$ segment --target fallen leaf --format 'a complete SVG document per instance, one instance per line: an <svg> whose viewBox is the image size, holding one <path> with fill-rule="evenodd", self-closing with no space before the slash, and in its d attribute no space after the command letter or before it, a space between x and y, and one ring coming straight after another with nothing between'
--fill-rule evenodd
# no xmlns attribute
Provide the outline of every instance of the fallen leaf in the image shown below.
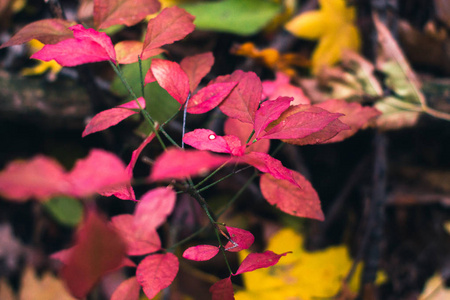
<svg viewBox="0 0 450 300"><path fill-rule="evenodd" d="M24 273L22 276L19 294L19 300L27 300L31 299L36 300L75 300L75 298L71 296L64 286L63 282L58 278L49 272L45 272L39 279L32 267L28 266L24 269Z"/></svg>
<svg viewBox="0 0 450 300"><path fill-rule="evenodd" d="M354 24L356 17L356 11L354 7L347 5L346 1L342 0L319 0L321 9L317 11L311 11L305 12L294 18L284 26L286 29L297 37L314 40L319 39L319 43L314 52L312 58L312 70L314 74L317 74L323 66L330 66L339 61L342 55L343 49L348 49L358 51L361 43L358 30Z"/></svg>

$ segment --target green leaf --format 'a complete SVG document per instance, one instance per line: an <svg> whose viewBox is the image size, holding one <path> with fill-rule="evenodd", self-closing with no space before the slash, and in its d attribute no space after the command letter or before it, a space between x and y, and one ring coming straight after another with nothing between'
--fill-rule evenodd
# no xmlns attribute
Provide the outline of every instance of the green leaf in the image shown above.
<svg viewBox="0 0 450 300"><path fill-rule="evenodd" d="M174 114L179 110L179 103L168 94L164 89L160 87L158 83L154 82L146 85L144 89L146 104L146 109L157 122L162 123L169 119ZM139 63L127 64L121 68L124 77L127 81L138 98L142 95L139 70ZM127 97L128 101L132 99L122 81L116 76L111 85L111 91L120 96ZM151 65L151 59L142 61L142 66L143 78Z"/></svg>
<svg viewBox="0 0 450 300"><path fill-rule="evenodd" d="M232 33L242 35L251 35L256 33L266 26L281 10L281 6L273 2L264 0L222 0L224 1L204 2L192 4L180 5L188 11L188 12L196 17L194 23L197 29L218 31Z"/></svg>
<svg viewBox="0 0 450 300"><path fill-rule="evenodd" d="M79 224L82 218L83 212L83 207L80 201L74 198L69 197L65 196L59 196L51 199L43 204L44 207L53 218L59 223L67 226L74 227Z"/></svg>

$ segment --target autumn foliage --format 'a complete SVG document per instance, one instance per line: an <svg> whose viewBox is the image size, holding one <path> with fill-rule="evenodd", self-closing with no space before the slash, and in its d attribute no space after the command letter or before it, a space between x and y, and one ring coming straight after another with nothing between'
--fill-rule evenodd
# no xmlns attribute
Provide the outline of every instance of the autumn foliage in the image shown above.
<svg viewBox="0 0 450 300"><path fill-rule="evenodd" d="M207 128L197 128L184 134L181 141L176 141L153 159L150 175L140 181L157 186L136 198L133 171L142 150L151 143L162 142L161 136L165 135L164 124L157 124L146 110L146 97L137 97L131 101L100 112L92 117L82 133L83 137L105 130L130 117L141 114L152 129L133 154L127 167L116 154L94 148L87 157L78 160L70 172L54 160L42 155L26 160L11 161L0 173L0 194L11 201L22 202L31 199L46 203L52 196L70 195L86 203L85 217L76 235L74 246L53 255L62 262L61 276L74 297L85 298L101 277L113 270L126 266L135 266L128 256L145 256L136 266L136 276L125 280L117 289L111 299L138 299L140 286L150 299L172 283L178 273L179 259L174 248L166 247L157 230L166 222L177 204L178 194L185 193L197 200L208 215L212 226L218 237L218 243L197 245L187 248L181 257L196 261L210 260L221 251L237 252L249 248L253 243L254 237L249 231L220 224L201 195L200 187L193 184L192 178L200 176L210 178L209 174L218 168L229 166L240 168L252 167L256 170L263 197L277 209L294 216L320 220L324 219L318 194L308 180L300 173L285 167L280 160L269 154L270 140L276 140L297 145L310 145L338 142L351 136L368 124L380 114L376 109L334 99L312 105L299 88L291 85L279 74L274 82L262 82L255 73L240 70L212 79L199 89L199 85L215 63L213 55L209 52L183 58L180 62L154 57L143 81L144 85L155 82L179 103L179 110L188 114L204 114L218 109L226 118L223 136ZM124 1L94 0L93 28L58 19L46 19L31 23L17 32L2 48L20 44L36 39L47 45L30 57L45 61L54 60L66 68L90 63L107 62L120 75L120 65L137 62L164 52L160 47L183 39L194 30L194 17L181 8L175 7L165 8L149 21L143 41L120 41L114 45L107 33L98 31L114 25L133 26L161 8L157 0ZM248 253L237 270L230 270L230 276L215 283L210 289L213 299L234 299L231 277L277 264L291 249L278 254L268 250L261 253ZM87 202L95 193L137 202L134 213L117 215L108 220ZM184 143L192 148L184 150Z"/></svg>

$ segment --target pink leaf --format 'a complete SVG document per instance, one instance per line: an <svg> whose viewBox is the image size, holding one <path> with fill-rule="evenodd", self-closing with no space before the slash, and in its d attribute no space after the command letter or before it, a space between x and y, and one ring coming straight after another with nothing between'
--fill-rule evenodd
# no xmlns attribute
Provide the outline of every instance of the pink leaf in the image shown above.
<svg viewBox="0 0 450 300"><path fill-rule="evenodd" d="M339 120L342 116L330 122L324 127L318 131L312 133L306 136L301 138L291 139L282 139L282 141L287 143L299 145L318 144L326 143L330 139L338 134L339 132L348 130L350 127L343 123ZM285 119L290 116L303 112L314 113L320 114L329 113L321 108L316 106L300 105L294 107L292 106L285 111L280 118L281 119ZM273 126L279 122L278 120L270 124L269 127Z"/></svg>
<svg viewBox="0 0 450 300"><path fill-rule="evenodd" d="M224 126L224 130L225 134L234 136L238 137L242 145L246 144L247 141L251 134L254 126L248 123L244 123L236 119L228 118L225 122ZM270 146L270 139L262 139L246 147L245 152L259 152L268 153ZM254 133L250 141L255 139Z"/></svg>
<svg viewBox="0 0 450 300"><path fill-rule="evenodd" d="M286 180L295 185L299 185L296 181L293 176L293 171L283 166L281 162L268 154L259 152L251 152L240 158L240 161L252 165L260 171L265 173L269 173L277 179Z"/></svg>
<svg viewBox="0 0 450 300"><path fill-rule="evenodd" d="M297 181L297 185L285 180L276 179L271 174L265 174L261 176L260 183L261 191L264 197L270 204L275 205L279 209L284 212L295 216L316 219L322 221L324 220L324 216L321 207L320 201L316 191L315 191L310 182L297 172L292 171L294 178Z"/></svg>
<svg viewBox="0 0 450 300"><path fill-rule="evenodd" d="M184 104L189 94L189 83L187 75L185 73L177 63L166 60L160 59L153 59L149 71L159 84L162 88L166 90L171 96L181 104ZM146 83L152 82L147 77L146 75L145 82Z"/></svg>
<svg viewBox="0 0 450 300"><path fill-rule="evenodd" d="M10 162L0 174L0 193L3 197L22 202L31 198L36 198L40 200L46 200L55 195L60 194L68 194L70 191L70 185L65 171L59 163L52 159L41 155L38 155L28 161L21 161L19 160Z"/></svg>
<svg viewBox="0 0 450 300"><path fill-rule="evenodd" d="M227 83L217 83L209 85L203 88L199 91L189 100L188 105L187 112L193 114L200 114L205 113L213 109L219 105L230 93L235 86L236 86L237 82L229 82Z"/></svg>
<svg viewBox="0 0 450 300"><path fill-rule="evenodd" d="M233 275L243 274L241 273L250 272L262 268L266 268L274 265L278 263L279 259L283 256L285 256L288 252L281 254L277 254L271 251L266 251L263 253L250 253L242 262L236 273Z"/></svg>
<svg viewBox="0 0 450 300"><path fill-rule="evenodd" d="M120 25L132 26L143 20L148 15L158 12L160 8L160 3L156 0L135 0L131 1L125 0L94 0L94 23L96 28L103 29L115 25Z"/></svg>
<svg viewBox="0 0 450 300"><path fill-rule="evenodd" d="M176 199L176 195L174 191L170 188L161 187L151 190L143 195L135 210L134 215L134 225L137 230L144 227L156 229L157 228L166 221L167 217L172 213L175 203Z"/></svg>
<svg viewBox="0 0 450 300"><path fill-rule="evenodd" d="M242 250L247 249L253 244L254 240L254 236L248 231L238 228L230 227L226 226L227 231L230 235L230 237L234 243L230 241L224 246L226 251L234 252L238 252Z"/></svg>
<svg viewBox="0 0 450 300"><path fill-rule="evenodd" d="M134 224L134 215L124 214L116 216L111 219L113 225L119 233L127 245L127 255L142 255L155 252L161 249L161 242L158 234L155 228L144 226L140 226L138 229Z"/></svg>
<svg viewBox="0 0 450 300"><path fill-rule="evenodd" d="M178 273L179 263L177 257L171 253L164 254L158 254L150 255L143 259L137 268L136 273L137 280L143 288L144 292L149 299L155 297L158 292L167 287L172 283Z"/></svg>
<svg viewBox="0 0 450 300"><path fill-rule="evenodd" d="M133 63L138 62L138 56L141 56L141 59L144 60L164 52L164 50L160 48L151 49L143 53L142 52L143 42L130 40L131 41L122 41L114 45L114 49L115 49L117 60L119 64L129 64Z"/></svg>
<svg viewBox="0 0 450 300"><path fill-rule="evenodd" d="M133 171L134 168L138 158L145 147L154 139L155 135L155 134L153 131L140 145L137 149L132 152L132 156L130 162L127 167L126 169L127 169L128 174L132 175ZM159 127L155 128L158 129L158 128Z"/></svg>
<svg viewBox="0 0 450 300"><path fill-rule="evenodd" d="M255 115L255 121L254 125L256 138L259 138L263 134L263 130L267 127L268 124L275 120L279 118L282 113L290 106L290 102L294 99L289 97L279 97L275 100L271 100L263 102L260 107L257 111Z"/></svg>
<svg viewBox="0 0 450 300"><path fill-rule="evenodd" d="M186 57L179 63L181 67L187 75L189 79L190 87L190 92L193 93L201 81L203 77L207 75L211 69L211 68L214 63L214 55L210 52L204 53L192 56Z"/></svg>
<svg viewBox="0 0 450 300"><path fill-rule="evenodd" d="M33 39L38 40L44 44L55 44L63 40L73 38L73 32L68 28L73 25L73 22L68 21L60 19L45 19L30 23L25 26L21 29L7 42L1 45L0 48L8 47L25 43Z"/></svg>
<svg viewBox="0 0 450 300"><path fill-rule="evenodd" d="M111 297L110 300L139 300L140 286L136 279L136 277L131 277L120 284L114 292Z"/></svg>
<svg viewBox="0 0 450 300"><path fill-rule="evenodd" d="M103 275L115 269L120 266L125 255L126 246L117 232L108 227L106 223L94 212L88 212L86 221L83 224L77 235L77 243L69 255L66 266L65 264L61 271L61 275L72 294L78 298L82 298L86 296Z"/></svg>
<svg viewBox="0 0 450 300"><path fill-rule="evenodd" d="M231 158L212 154L206 151L190 150L182 150L175 148L171 148L157 158L154 164L150 179L154 181L170 179L183 179L189 176L195 176L203 174L216 167L217 167L230 160Z"/></svg>
<svg viewBox="0 0 450 300"><path fill-rule="evenodd" d="M136 102L136 99L126 103L118 106L114 108L103 111L97 114L90 120L82 134L82 138L92 133L104 130L108 128L117 124L130 116L139 113L131 109L140 109ZM142 108L145 108L146 103L144 97L139 97L137 100L140 104Z"/></svg>
<svg viewBox="0 0 450 300"><path fill-rule="evenodd" d="M340 132L332 138L325 141L325 143L329 143L338 142L343 140L353 135L360 129L366 128L369 124L369 122L381 114L377 109L370 107L364 107L360 104L355 102L349 103L344 100L339 100L333 99L320 103L314 106L322 108L330 112L339 113L344 114L338 119L350 127L350 130L345 130Z"/></svg>
<svg viewBox="0 0 450 300"><path fill-rule="evenodd" d="M297 106L293 108L286 110L279 119L274 122L276 125L267 130L265 134L261 136L261 138L280 139L300 139L319 131L326 127L330 123L343 115L336 113L331 113L325 110L319 112L316 108L309 109L309 106ZM298 108L299 112L291 113Z"/></svg>
<svg viewBox="0 0 450 300"><path fill-rule="evenodd" d="M219 77L213 82L217 83L232 82L238 82L238 84L220 106L223 113L232 118L236 118L245 123L254 123L255 113L258 107L261 98L262 88L261 82L258 76L252 72L245 72L238 70L229 75Z"/></svg>
<svg viewBox="0 0 450 300"><path fill-rule="evenodd" d="M98 149L92 149L86 158L78 160L69 175L69 179L72 185L70 194L79 197L85 196L96 192L101 193L108 193L108 189L113 188L130 181L130 177L127 172L123 163L118 157L111 153Z"/></svg>
<svg viewBox="0 0 450 300"><path fill-rule="evenodd" d="M151 19L148 23L146 36L145 36L143 52L144 52L150 49L158 48L164 45L169 44L182 39L187 35L193 31L195 27L193 21L195 17L189 14L183 9L173 6L162 10L155 18Z"/></svg>
<svg viewBox="0 0 450 300"><path fill-rule="evenodd" d="M187 259L197 261L206 261L216 256L219 251L219 247L210 245L197 245L199 246L190 247L184 251L183 255L182 256Z"/></svg>
<svg viewBox="0 0 450 300"><path fill-rule="evenodd" d="M241 146L239 139L237 137L231 136L225 137L219 136L212 131L208 129L195 129L194 131L186 133L183 139L185 143L199 150L207 150L215 152L224 153L232 153L233 149Z"/></svg>
<svg viewBox="0 0 450 300"><path fill-rule="evenodd" d="M212 296L212 300L234 300L234 293L232 284L231 280L231 276L230 276L215 283L209 290L211 292Z"/></svg>
<svg viewBox="0 0 450 300"><path fill-rule="evenodd" d="M108 61L116 62L116 56L114 48L110 38L105 33L96 31L93 29L86 29L81 25L76 25L69 28L73 31L74 37L73 39L65 39L56 44L52 45L47 44L39 51L33 54L31 58L47 61L54 60L63 66L75 66L83 64L104 61Z"/></svg>
<svg viewBox="0 0 450 300"><path fill-rule="evenodd" d="M300 88L289 83L290 77L281 72L276 72L276 79L273 81L267 80L262 82L263 92L262 99L268 98L268 99L277 97L281 96L286 97L290 97L294 98L291 104L293 106L301 104L310 104L310 100L305 96L303 92Z"/></svg>

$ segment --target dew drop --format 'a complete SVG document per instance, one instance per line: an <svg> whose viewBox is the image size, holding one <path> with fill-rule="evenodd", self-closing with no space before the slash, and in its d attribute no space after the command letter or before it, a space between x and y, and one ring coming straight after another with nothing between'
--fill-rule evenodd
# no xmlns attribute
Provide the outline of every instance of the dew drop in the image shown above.
<svg viewBox="0 0 450 300"><path fill-rule="evenodd" d="M208 138L211 140L214 140L216 137L216 135L212 134L210 134Z"/></svg>

